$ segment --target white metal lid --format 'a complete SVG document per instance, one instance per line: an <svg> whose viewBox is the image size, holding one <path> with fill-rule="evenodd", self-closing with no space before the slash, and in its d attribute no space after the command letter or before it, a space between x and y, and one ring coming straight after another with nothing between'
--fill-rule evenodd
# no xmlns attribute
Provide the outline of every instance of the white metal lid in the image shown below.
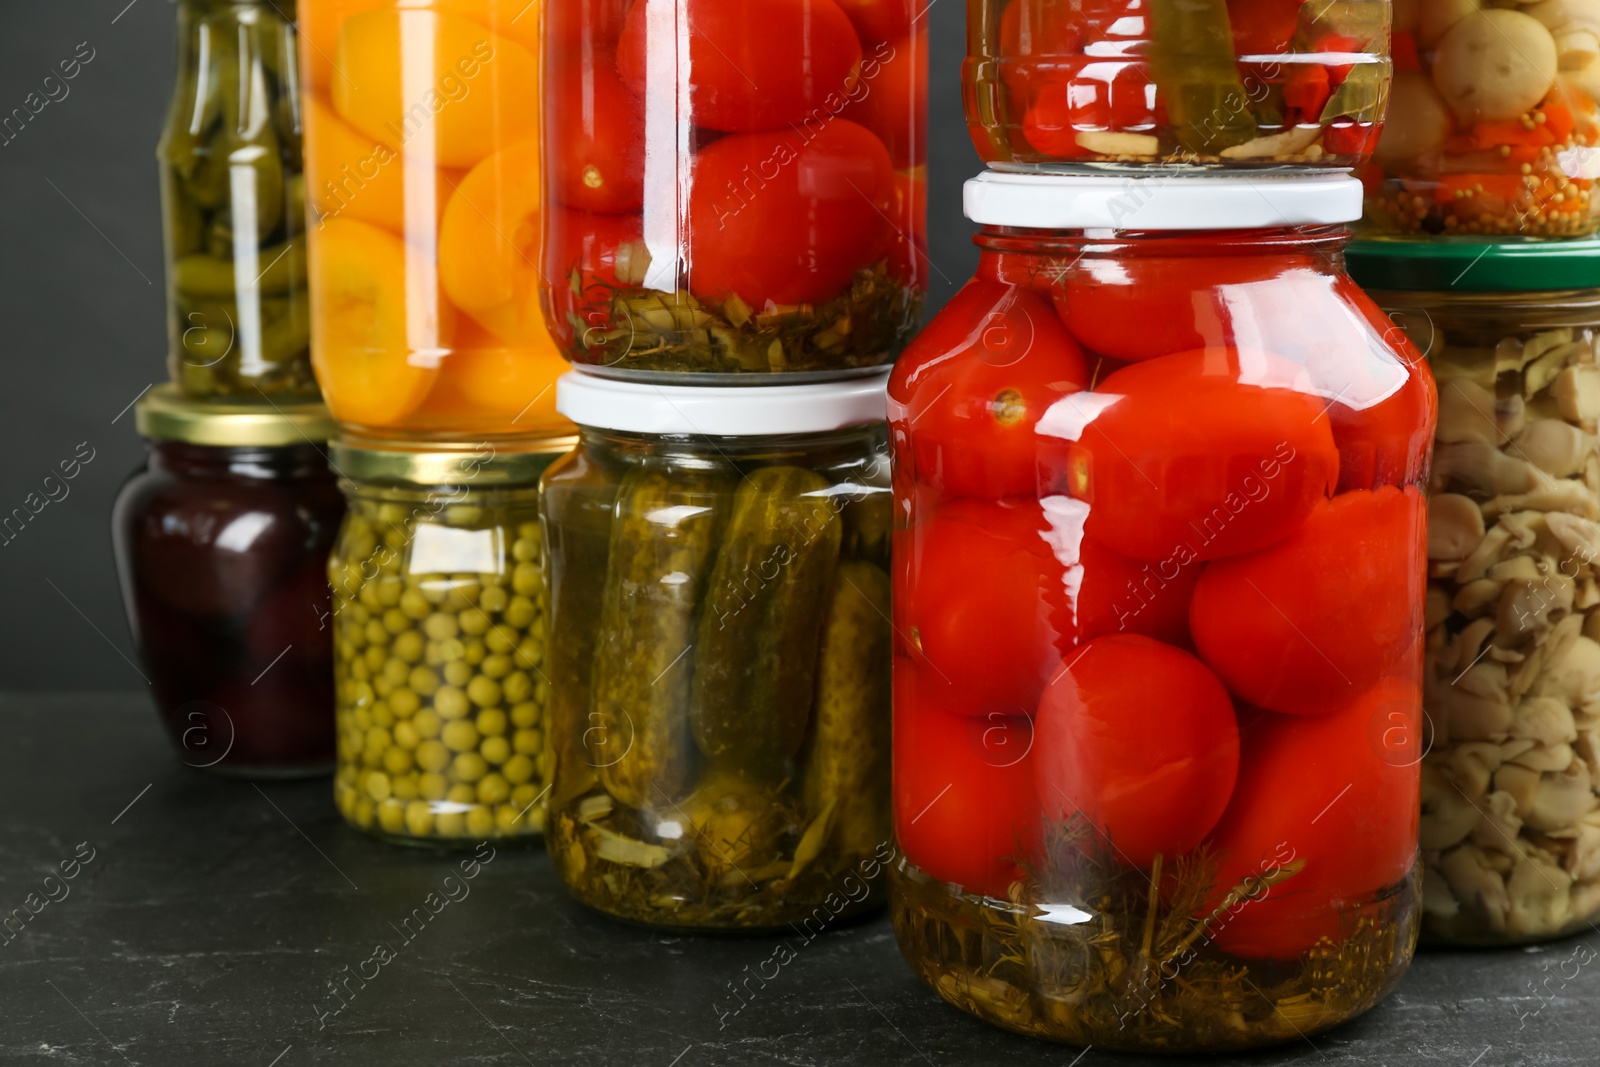
<svg viewBox="0 0 1600 1067"><path fill-rule="evenodd" d="M1347 173L1279 174L1234 173L1123 175L1075 175L989 171L968 180L964 186L964 214L978 224L1046 229L1179 230L1211 230L1300 225L1335 224L1356 221L1362 214L1363 189L1359 180Z"/></svg>
<svg viewBox="0 0 1600 1067"><path fill-rule="evenodd" d="M662 385L614 379L574 370L563 375L557 382L556 409L581 427L660 435L759 436L813 433L886 420L887 413L886 390L889 372L831 382L790 385L731 386Z"/></svg>

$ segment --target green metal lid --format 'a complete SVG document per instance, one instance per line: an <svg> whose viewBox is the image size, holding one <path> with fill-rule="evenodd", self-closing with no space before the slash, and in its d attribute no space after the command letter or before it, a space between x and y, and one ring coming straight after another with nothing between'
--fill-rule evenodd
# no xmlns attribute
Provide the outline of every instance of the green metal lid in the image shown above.
<svg viewBox="0 0 1600 1067"><path fill-rule="evenodd" d="M1465 238L1440 238L1428 240L1367 240L1352 242L1345 256L1350 275L1364 288L1380 290L1501 292L1600 288L1600 238L1539 241L1488 241Z"/></svg>

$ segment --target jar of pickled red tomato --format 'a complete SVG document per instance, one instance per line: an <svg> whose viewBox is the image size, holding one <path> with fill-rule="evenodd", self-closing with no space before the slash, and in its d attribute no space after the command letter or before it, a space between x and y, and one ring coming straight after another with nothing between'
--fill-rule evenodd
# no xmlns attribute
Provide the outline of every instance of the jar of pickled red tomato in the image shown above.
<svg viewBox="0 0 1600 1067"><path fill-rule="evenodd" d="M1423 938L1434 943L1492 945L1542 940L1586 929L1600 913L1600 869L1589 843L1600 839L1600 701L1600 404L1600 240L1527 244L1368 242L1351 249L1351 271L1425 352L1439 383L1440 411L1430 480L1424 699L1433 739L1422 766L1420 838L1424 868Z"/></svg>
<svg viewBox="0 0 1600 1067"><path fill-rule="evenodd" d="M149 391L136 406L137 426L149 449L148 461L121 487L112 512L113 541L124 604L141 661L165 727L184 764L253 778L325 774L334 760L332 647L324 576L327 558L345 507L321 447L333 425L320 403L249 409L220 402L194 402L169 383Z"/></svg>
<svg viewBox="0 0 1600 1067"><path fill-rule="evenodd" d="M177 74L166 125L158 148L165 238L170 377L191 397L282 403L317 400L310 359L310 326L305 243L305 180L302 173L301 119L293 3L279 5L265 0L177 0Z"/></svg>
<svg viewBox="0 0 1600 1067"><path fill-rule="evenodd" d="M554 760L548 841L557 872L576 899L606 914L652 926L701 929L820 928L881 905L885 866L894 853L889 823L890 499L884 423L884 378L766 388L658 387L574 373L562 379L558 404L580 427L579 447L545 474L543 504L550 555L553 638L547 667Z"/></svg>
<svg viewBox="0 0 1600 1067"><path fill-rule="evenodd" d="M1600 226L1593 190L1600 173L1600 121L1595 104L1600 92L1600 14L1580 2L1549 0L1527 4L1480 5L1473 0L1403 0L1394 4L1394 51L1396 71L1384 129L1362 178L1367 186L1366 228L1374 233L1567 237L1593 234Z"/></svg>
<svg viewBox="0 0 1600 1067"><path fill-rule="evenodd" d="M546 225L543 303L549 325L570 361L613 376L709 381L755 375L823 378L866 372L892 361L917 327L928 274L925 231L927 34L919 0L547 0L544 76Z"/></svg>
<svg viewBox="0 0 1600 1067"><path fill-rule="evenodd" d="M1011 169L1350 168L1367 158L1380 128L1390 79L1389 3L1379 0L968 0L968 41L963 88L968 125L979 156L993 166Z"/></svg>
<svg viewBox="0 0 1600 1067"><path fill-rule="evenodd" d="M565 367L538 309L538 242L541 223L538 95L539 5L522 0L300 0L307 193L310 205L309 262L313 298L312 359L323 394L340 424L365 436L431 436L441 440L570 431L554 412L554 379Z"/></svg>
<svg viewBox="0 0 1600 1067"><path fill-rule="evenodd" d="M411 445L345 437L334 444L333 457L351 508L327 567L333 600L338 752L334 789L336 805L349 824L397 844L439 844L537 837L544 827L549 760L545 722L547 621L543 543L538 512L538 478L545 467L573 444L570 438L450 445L428 442Z"/></svg>
<svg viewBox="0 0 1600 1067"><path fill-rule="evenodd" d="M968 215L981 224L979 273L912 343L890 382L895 489L894 823L902 855L892 872L892 917L905 956L943 998L1001 1027L1075 1043L1121 1049L1210 1052L1299 1039L1371 1008L1408 966L1418 928L1417 838L1425 508L1421 495L1438 400L1425 361L1342 270L1347 222L1360 212L1354 178L1055 179L1053 197L1038 203L988 176L968 184Z"/></svg>

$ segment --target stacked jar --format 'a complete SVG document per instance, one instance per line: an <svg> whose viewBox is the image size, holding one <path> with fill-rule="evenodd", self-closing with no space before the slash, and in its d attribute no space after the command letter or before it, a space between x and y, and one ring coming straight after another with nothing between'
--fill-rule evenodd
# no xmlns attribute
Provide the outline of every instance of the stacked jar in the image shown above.
<svg viewBox="0 0 1600 1067"><path fill-rule="evenodd" d="M548 774L545 654L548 630L537 482L544 467L572 445L571 425L555 412L555 381L567 366L541 315L540 235L546 222L540 154L540 6L521 0L299 0L312 367L340 432L331 453L351 508L329 563L337 698L336 805L350 824L391 842L448 846L487 840L539 840Z"/></svg>
<svg viewBox="0 0 1600 1067"><path fill-rule="evenodd" d="M894 824L900 851L891 869L891 912L904 956L944 1000L1001 1027L1054 1040L1134 1051L1224 1051L1299 1039L1370 1009L1406 970L1417 938L1425 478L1438 398L1426 363L1343 271L1343 252L1364 197L1354 176L1379 137L1391 73L1386 3L970 0L965 88L968 127L989 171L966 183L966 215L978 224L979 272L909 347L889 382L894 501Z"/></svg>
<svg viewBox="0 0 1600 1067"><path fill-rule="evenodd" d="M1600 910L1600 872L1593 846L1600 841L1600 709L1595 702L1600 665L1600 588L1596 584L1600 501L1600 241L1476 244L1367 243L1351 256L1352 269L1425 353L1439 381L1440 414L1430 482L1425 702L1433 737L1423 764L1421 838L1424 866L1423 937L1439 944L1503 945L1542 940L1588 929Z"/></svg>
<svg viewBox="0 0 1600 1067"><path fill-rule="evenodd" d="M551 733L554 743L549 842L558 872L578 900L620 919L675 928L750 929L802 924L812 930L879 904L888 858L889 597L885 371L918 327L928 272L925 237L927 32L914 0L547 0L544 16L544 313L573 370L560 384L558 407L580 425L579 448L546 475L544 504L552 586Z"/></svg>
<svg viewBox="0 0 1600 1067"><path fill-rule="evenodd" d="M305 197L294 7L253 0L177 0L177 77L158 153L164 224L170 382L139 397L134 418L150 457L123 487L113 515L113 537L128 620L165 725L184 763L217 771L262 776L326 773L333 761L332 655L322 574L343 506L321 448L332 428L311 373L307 287Z"/></svg>

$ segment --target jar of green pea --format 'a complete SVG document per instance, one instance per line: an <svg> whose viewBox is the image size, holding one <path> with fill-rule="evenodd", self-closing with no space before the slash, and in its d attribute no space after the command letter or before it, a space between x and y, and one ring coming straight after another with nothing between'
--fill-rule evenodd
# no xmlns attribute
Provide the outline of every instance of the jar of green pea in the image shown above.
<svg viewBox="0 0 1600 1067"><path fill-rule="evenodd" d="M549 687L544 671L548 630L543 538L538 515L538 475L573 444L570 437L509 444L377 443L357 438L334 443L331 458L350 508L329 563L335 657L338 738L335 801L345 819L358 828L397 843L451 843L540 835L549 765L545 711Z"/></svg>

